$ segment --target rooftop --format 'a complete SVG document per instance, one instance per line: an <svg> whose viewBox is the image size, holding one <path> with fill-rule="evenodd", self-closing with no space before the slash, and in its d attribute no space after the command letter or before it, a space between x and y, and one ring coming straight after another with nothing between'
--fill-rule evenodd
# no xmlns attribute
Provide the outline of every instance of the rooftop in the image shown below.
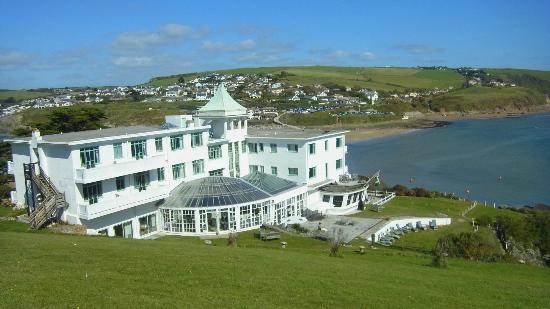
<svg viewBox="0 0 550 309"><path fill-rule="evenodd" d="M146 126L129 126L127 127L121 127L93 130L74 132L64 133L60 134L46 135L42 136L42 140L47 142L58 143L66 143L85 140L104 138L127 135L145 133L153 131L157 131L162 130L158 127Z"/></svg>
<svg viewBox="0 0 550 309"><path fill-rule="evenodd" d="M248 127L248 137L266 137L273 138L296 139L307 139L325 136L335 134L343 134L347 132L343 130L331 130L309 129L295 129L286 127L278 126L261 126L259 127Z"/></svg>
<svg viewBox="0 0 550 309"><path fill-rule="evenodd" d="M213 96L208 103L199 109L198 112L199 117L215 117L238 116L242 116L246 115L246 108L241 105L232 98L229 94L225 88L223 82L216 90Z"/></svg>
<svg viewBox="0 0 550 309"><path fill-rule="evenodd" d="M253 172L241 178L248 182L266 192L272 195L288 190L297 186L297 184L291 181L284 179L280 178L276 176L260 172Z"/></svg>

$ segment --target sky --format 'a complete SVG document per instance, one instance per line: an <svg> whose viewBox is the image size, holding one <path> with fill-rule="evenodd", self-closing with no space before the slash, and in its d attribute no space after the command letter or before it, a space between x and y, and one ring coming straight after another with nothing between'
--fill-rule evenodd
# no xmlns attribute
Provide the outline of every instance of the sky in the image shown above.
<svg viewBox="0 0 550 309"><path fill-rule="evenodd" d="M0 0L0 89L23 89L43 87L131 85L147 82L151 77L210 70L245 67L311 65L365 66L442 66L502 67L550 70L550 1L507 1L428 1L389 0L365 1L197 1L22 1Z"/></svg>

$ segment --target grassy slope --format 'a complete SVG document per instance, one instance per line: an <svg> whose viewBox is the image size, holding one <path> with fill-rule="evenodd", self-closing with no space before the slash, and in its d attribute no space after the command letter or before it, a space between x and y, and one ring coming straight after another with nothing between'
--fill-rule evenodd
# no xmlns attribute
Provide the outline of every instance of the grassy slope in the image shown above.
<svg viewBox="0 0 550 309"><path fill-rule="evenodd" d="M3 100L12 97L17 101L21 100L34 98L46 96L51 95L51 93L43 92L39 92L20 90L10 90L6 91L0 91L0 100Z"/></svg>
<svg viewBox="0 0 550 309"><path fill-rule="evenodd" d="M441 71L429 70L422 70L410 68L377 68L313 66L311 67L282 67L260 68L245 68L226 70L220 70L215 72L222 73L230 73L234 74L243 73L278 73L285 71L292 75L287 78L288 82L295 84L308 85L321 84L329 82L351 87L355 86L364 87L380 90L403 90L407 88L423 88L446 87L451 86L458 87L464 82L463 78L455 72L450 70ZM153 80L151 83L155 85L168 85L177 82L177 77L172 78L160 79ZM190 75L185 78L192 78L198 75Z"/></svg>
<svg viewBox="0 0 550 309"><path fill-rule="evenodd" d="M248 234L240 235L247 247L229 248L224 245L206 246L194 238L169 238L153 241L141 241L95 237L69 236L35 233L0 233L0 245L3 261L0 265L1 273L10 275L0 276L0 298L3 307L123 307L294 307L391 307L444 305L452 307L500 307L504 304L511 307L547 307L549 303L547 292L550 288L550 270L528 266L496 263L490 264L451 259L449 269L443 270L429 267L430 258L426 255L389 249L370 250L364 257L345 249L344 258L329 258L327 245L318 241L288 236L289 249L279 250L277 242L263 243Z"/></svg>
<svg viewBox="0 0 550 309"><path fill-rule="evenodd" d="M490 111L498 109L513 109L545 103L545 97L539 91L521 87L494 88L490 87L471 87L463 89L434 97L432 101L432 107L448 111L464 111L483 110Z"/></svg>
<svg viewBox="0 0 550 309"><path fill-rule="evenodd" d="M434 216L438 217L447 216L454 218L459 217L461 212L468 208L470 204L467 202L441 198L423 198L398 196L385 205L384 209L380 212L376 212L368 210L352 215L356 217L377 218L384 218L392 216Z"/></svg>

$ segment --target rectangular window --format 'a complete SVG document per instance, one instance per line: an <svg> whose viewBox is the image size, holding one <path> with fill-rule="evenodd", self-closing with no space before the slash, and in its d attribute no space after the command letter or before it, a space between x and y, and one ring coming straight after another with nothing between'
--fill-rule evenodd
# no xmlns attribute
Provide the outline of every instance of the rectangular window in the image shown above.
<svg viewBox="0 0 550 309"><path fill-rule="evenodd" d="M342 168L342 159L338 159L337 161L336 159L336 169L338 169Z"/></svg>
<svg viewBox="0 0 550 309"><path fill-rule="evenodd" d="M313 178L316 177L316 167L311 167L313 168L309 168L309 178Z"/></svg>
<svg viewBox="0 0 550 309"><path fill-rule="evenodd" d="M249 171L250 173L257 172L258 172L258 165L249 165Z"/></svg>
<svg viewBox="0 0 550 309"><path fill-rule="evenodd" d="M140 230L140 236L142 236L157 231L157 229L156 214L152 214L139 218Z"/></svg>
<svg viewBox="0 0 550 309"><path fill-rule="evenodd" d="M246 143L245 141L244 141L241 142L242 153L246 153L246 148L247 150Z"/></svg>
<svg viewBox="0 0 550 309"><path fill-rule="evenodd" d="M116 187L117 191L121 191L125 189L126 188L125 181L125 176L118 176L120 177L116 177Z"/></svg>
<svg viewBox="0 0 550 309"><path fill-rule="evenodd" d="M323 202L328 202L326 203L330 202L330 195L323 195Z"/></svg>
<svg viewBox="0 0 550 309"><path fill-rule="evenodd" d="M133 236L132 221L129 221L122 224L116 225L113 227L115 236L116 237L133 238Z"/></svg>
<svg viewBox="0 0 550 309"><path fill-rule="evenodd" d="M162 168L157 168L157 181L159 181L160 182L165 180L165 171L164 167L160 167Z"/></svg>
<svg viewBox="0 0 550 309"><path fill-rule="evenodd" d="M270 144L270 152L273 153L277 153L277 144L272 144L274 143Z"/></svg>
<svg viewBox="0 0 550 309"><path fill-rule="evenodd" d="M102 186L101 182L93 182L95 183L85 184L83 186L83 196L85 200L87 200L90 205L93 204L97 203L99 199L102 195Z"/></svg>
<svg viewBox="0 0 550 309"><path fill-rule="evenodd" d="M92 168L96 166L100 162L99 157L99 150L98 146L94 146L96 147L92 147L82 148L80 150L80 155L82 167L88 168Z"/></svg>
<svg viewBox="0 0 550 309"><path fill-rule="evenodd" d="M310 145L309 143L309 153L310 155L315 154L316 150L316 145L315 143L311 143Z"/></svg>
<svg viewBox="0 0 550 309"><path fill-rule="evenodd" d="M185 165L184 163L180 163L178 164L172 165L172 170L173 178L174 180L182 178L186 177L185 176Z"/></svg>
<svg viewBox="0 0 550 309"><path fill-rule="evenodd" d="M328 151L328 140L325 140L324 143L324 147L325 151Z"/></svg>
<svg viewBox="0 0 550 309"><path fill-rule="evenodd" d="M162 137L159 137L155 138L155 147L157 152L162 152L163 150L163 142Z"/></svg>
<svg viewBox="0 0 550 309"><path fill-rule="evenodd" d="M288 144L287 147L288 151L291 152L298 152L298 145L296 144Z"/></svg>
<svg viewBox="0 0 550 309"><path fill-rule="evenodd" d="M193 171L193 175L201 174L204 173L204 160L202 159L198 160L196 160L192 161Z"/></svg>
<svg viewBox="0 0 550 309"><path fill-rule="evenodd" d="M264 171L264 166L260 165L259 167L259 171L263 173Z"/></svg>
<svg viewBox="0 0 550 309"><path fill-rule="evenodd" d="M291 176L298 176L298 168L288 168L288 175Z"/></svg>
<svg viewBox="0 0 550 309"><path fill-rule="evenodd" d="M333 196L333 205L336 207L341 207L342 205L343 200L343 196Z"/></svg>
<svg viewBox="0 0 550 309"><path fill-rule="evenodd" d="M113 144L114 159L122 159L123 157L122 143L117 143Z"/></svg>
<svg viewBox="0 0 550 309"><path fill-rule="evenodd" d="M194 147L199 147L203 145L202 134L201 132L197 133L192 133L191 136L191 146Z"/></svg>
<svg viewBox="0 0 550 309"><path fill-rule="evenodd" d="M173 135L175 136L170 136L171 149L172 151L176 150L180 150L183 149L183 135Z"/></svg>
<svg viewBox="0 0 550 309"><path fill-rule="evenodd" d="M259 147L259 151L262 152L264 151L263 143L258 143Z"/></svg>
<svg viewBox="0 0 550 309"><path fill-rule="evenodd" d="M277 167L272 166L271 169L271 174L273 175L277 175Z"/></svg>
<svg viewBox="0 0 550 309"><path fill-rule="evenodd" d="M248 143L249 154L250 153L258 153L258 144L256 143Z"/></svg>
<svg viewBox="0 0 550 309"><path fill-rule="evenodd" d="M131 141L131 153L133 158L140 159L144 158L147 155L146 142L145 140L139 140L137 141Z"/></svg>
<svg viewBox="0 0 550 309"><path fill-rule="evenodd" d="M210 146L208 147L208 151L209 159L217 159L222 157L221 149L221 145L216 145L214 146Z"/></svg>
<svg viewBox="0 0 550 309"><path fill-rule="evenodd" d="M223 169L216 169L218 170L213 170L209 172L209 176L223 176Z"/></svg>
<svg viewBox="0 0 550 309"><path fill-rule="evenodd" d="M342 138L336 138L336 147L338 148L342 146Z"/></svg>
<svg viewBox="0 0 550 309"><path fill-rule="evenodd" d="M149 171L144 171L146 172L135 173L134 176L134 188L140 191L146 190L150 182L149 175Z"/></svg>

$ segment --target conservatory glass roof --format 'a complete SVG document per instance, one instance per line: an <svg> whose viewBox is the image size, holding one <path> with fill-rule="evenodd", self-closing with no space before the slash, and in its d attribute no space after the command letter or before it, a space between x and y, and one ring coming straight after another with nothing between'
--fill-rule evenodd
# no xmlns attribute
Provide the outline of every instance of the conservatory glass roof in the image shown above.
<svg viewBox="0 0 550 309"><path fill-rule="evenodd" d="M242 178L238 178L218 176L211 176L183 183L176 187L161 206L163 208L178 208L219 206L247 203L268 198L283 191L296 187L297 184L274 176L261 173L253 173Z"/></svg>

